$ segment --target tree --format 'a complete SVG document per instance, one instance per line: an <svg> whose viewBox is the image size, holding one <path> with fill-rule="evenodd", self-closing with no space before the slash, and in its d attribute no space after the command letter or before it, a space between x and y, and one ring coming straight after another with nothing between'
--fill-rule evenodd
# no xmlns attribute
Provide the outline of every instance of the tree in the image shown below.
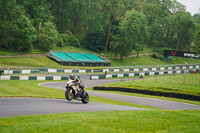
<svg viewBox="0 0 200 133"><path fill-rule="evenodd" d="M68 45L76 47L80 47L80 43L78 39L69 31L66 33L64 34L67 35L69 37L68 44Z"/></svg>
<svg viewBox="0 0 200 133"><path fill-rule="evenodd" d="M94 29L90 29L86 35L82 43L82 46L96 52L102 51L104 48L105 40L106 36L105 33L102 28L98 28Z"/></svg>
<svg viewBox="0 0 200 133"><path fill-rule="evenodd" d="M163 1L159 2L158 0L151 0L144 3L144 5L142 11L145 15L146 15L149 27L149 34L150 32L148 43L149 44L153 47L161 47L159 46L163 44L164 33L165 29L163 22L165 21L166 16L167 16L169 11L168 10L165 5Z"/></svg>
<svg viewBox="0 0 200 133"><path fill-rule="evenodd" d="M195 52L199 54L200 54L200 26L199 26L195 35Z"/></svg>
<svg viewBox="0 0 200 133"><path fill-rule="evenodd" d="M31 50L32 46L32 42L35 41L36 37L35 28L33 27L31 22L29 18L25 15L25 11L22 6L18 5L17 5L15 0L10 0L6 1L0 1L1 2L0 5L1 10L0 17L0 31L1 29L0 36L0 47L6 48L9 49L13 49L19 51L26 51Z"/></svg>
<svg viewBox="0 0 200 133"><path fill-rule="evenodd" d="M120 55L120 60L122 60L124 56L127 56L133 49L139 50L140 45L144 45L146 40L148 39L148 29L146 17L144 14L138 12L133 9L131 11L127 11L123 20L120 22L119 27L119 33L113 37L113 41L114 40L112 44L114 44L113 48L115 53L118 52Z"/></svg>
<svg viewBox="0 0 200 133"><path fill-rule="evenodd" d="M28 51L32 49L32 44L36 39L36 31L34 27L32 25L30 20L24 15L20 15L16 20L16 22L14 24L15 26L13 30L15 34L15 41L13 43L12 48L18 51Z"/></svg>
<svg viewBox="0 0 200 133"><path fill-rule="evenodd" d="M46 22L42 25L41 30L41 34L39 34L38 39L38 47L46 51L48 51L54 47L54 45L55 47L58 41L58 33L55 26L52 22Z"/></svg>
<svg viewBox="0 0 200 133"><path fill-rule="evenodd" d="M108 1L106 0L103 6L104 10L102 11L104 12L103 15L104 20L106 20L104 26L105 24L105 30L107 34L106 39L104 51L104 56L106 56L106 54L109 42L110 42L110 39L113 33L114 27L117 17L118 16L120 16L120 13L118 13L118 10L120 10L119 8L119 4L118 0L110 0Z"/></svg>
<svg viewBox="0 0 200 133"><path fill-rule="evenodd" d="M97 46L90 43L90 48L96 48L101 51L104 44L104 52L105 56L108 49L112 48L114 51L114 43L117 47L116 39L129 38L120 35L122 31L122 26L120 26L124 18L125 13L133 9L145 15L148 23L149 35L149 39L146 38L146 42L153 47L171 47L181 49L186 49L193 40L192 34L192 28L186 28L189 26L184 27L184 23L190 24L188 17L192 15L186 15L185 7L175 0L104 0L55 0L36 0L32 1L28 0L0 0L0 47L3 48L9 49L16 46L16 42L20 42L20 33L25 33L22 35L30 35L29 38L34 40L34 36L30 29L33 31L38 30L37 35L39 36L42 28L44 28L44 23L48 22L55 23L56 29L59 33L58 41L56 44L61 47L67 45L80 46L80 41L82 42L88 38L93 38L87 35L91 33L95 36L93 40L96 38L96 32L104 42ZM139 46L143 43L135 43L133 48L138 50L143 48ZM194 17L196 23L199 24L200 17L197 13ZM16 27L21 27L20 22L23 21L27 22L22 27L24 26L24 30ZM27 43L30 50L32 40ZM67 34L69 30L72 33L70 37ZM183 26L183 30L181 32L181 25ZM186 41L180 39L185 37ZM32 25L36 29L31 29ZM180 27L176 28L178 24ZM26 37L22 37L23 40ZM138 40L142 40L140 37Z"/></svg>
<svg viewBox="0 0 200 133"><path fill-rule="evenodd" d="M176 49L179 50L184 50L190 47L193 40L194 39L195 25L194 21L191 15L189 14L191 13L185 12L180 12L182 11L175 13L174 16L173 24L173 28L175 31L174 39L176 40Z"/></svg>
<svg viewBox="0 0 200 133"><path fill-rule="evenodd" d="M16 0L19 5L23 6L27 14L29 15L30 19L32 19L33 23L33 25L37 30L39 25L41 23L49 22L52 22L54 18L52 15L51 11L50 10L51 5L46 1L48 0L33 0L35 1L27 0Z"/></svg>
<svg viewBox="0 0 200 133"><path fill-rule="evenodd" d="M139 57L140 50L141 52L144 48L144 45L136 44L134 45L134 49L135 49L137 53L137 57Z"/></svg>
<svg viewBox="0 0 200 133"><path fill-rule="evenodd" d="M13 24L11 20L15 18L13 17L12 13L13 15L13 10L16 6L16 4L15 0L0 0L0 47L3 48L10 49L13 42L15 38L14 39L14 35L12 31Z"/></svg>
<svg viewBox="0 0 200 133"><path fill-rule="evenodd" d="M196 23L199 24L200 24L200 13L198 14L196 14L192 17L194 18Z"/></svg>
<svg viewBox="0 0 200 133"><path fill-rule="evenodd" d="M61 47L65 46L69 46L80 47L80 43L78 39L69 31L65 32L67 33L61 34L58 35L58 39L57 46Z"/></svg>

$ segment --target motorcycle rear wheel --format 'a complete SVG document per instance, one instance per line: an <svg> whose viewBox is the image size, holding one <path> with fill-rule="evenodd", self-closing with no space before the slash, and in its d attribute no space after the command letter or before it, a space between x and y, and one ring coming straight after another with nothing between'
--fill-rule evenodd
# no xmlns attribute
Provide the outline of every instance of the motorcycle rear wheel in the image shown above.
<svg viewBox="0 0 200 133"><path fill-rule="evenodd" d="M82 103L83 103L87 104L89 101L89 96L87 92L83 92Z"/></svg>

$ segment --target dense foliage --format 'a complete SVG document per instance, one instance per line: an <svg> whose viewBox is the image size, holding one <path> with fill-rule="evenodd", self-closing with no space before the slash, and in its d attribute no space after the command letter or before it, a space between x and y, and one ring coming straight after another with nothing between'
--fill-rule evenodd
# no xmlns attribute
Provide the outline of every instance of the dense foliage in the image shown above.
<svg viewBox="0 0 200 133"><path fill-rule="evenodd" d="M199 54L200 54L200 26L199 26L195 35L196 40L195 41L195 52Z"/></svg>
<svg viewBox="0 0 200 133"><path fill-rule="evenodd" d="M119 24L119 28L118 33L114 36L113 37L113 49L116 54L119 53L120 55L120 59L122 60L124 56L127 56L134 48L136 51L140 51L142 49L142 45L144 45L146 40L147 38L148 40L148 30L146 16L143 14L138 12L133 9L131 11L127 11L124 16L124 18Z"/></svg>
<svg viewBox="0 0 200 133"><path fill-rule="evenodd" d="M52 22L45 22L43 26L43 28L41 28L41 30L38 35L38 47L42 48L44 50L48 50L48 51L54 47L58 41L58 33L56 29L56 28Z"/></svg>
<svg viewBox="0 0 200 133"><path fill-rule="evenodd" d="M95 51L104 51L104 54L108 50L120 51L124 47L137 50L138 54L145 44L154 48L161 47L166 47L181 50L195 50L193 48L200 48L196 46L194 46L199 44L197 35L198 25L200 25L200 15L196 14L192 17L190 13L186 12L185 7L175 0L109 0L55 0L36 0L32 1L28 0L0 0L0 48L11 49L19 51L27 51L32 49L32 47L40 47L46 51L56 46L63 47L67 45L78 47L82 46ZM123 26L127 20L134 22L136 26L126 25L127 31L132 33L128 36L122 33ZM144 20L145 25L144 30L145 35L137 30L139 25L140 27ZM133 10L137 14L141 14L137 16L129 15ZM123 56L125 56L130 53L127 50ZM47 32L52 32L50 37ZM138 20L142 20L141 24ZM127 42L128 39L132 42ZM42 46L44 45L51 45L49 46Z"/></svg>
<svg viewBox="0 0 200 133"><path fill-rule="evenodd" d="M100 51L104 50L104 45L103 45L105 42L105 37L106 37L104 32L102 28L98 28L100 29L93 29L89 30L84 39L82 43L82 45L86 48L97 52Z"/></svg>

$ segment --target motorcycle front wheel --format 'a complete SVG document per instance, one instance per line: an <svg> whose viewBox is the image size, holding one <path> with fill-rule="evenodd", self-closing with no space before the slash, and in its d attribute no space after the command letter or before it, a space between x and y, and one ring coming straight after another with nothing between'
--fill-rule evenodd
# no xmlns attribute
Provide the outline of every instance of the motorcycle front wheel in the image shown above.
<svg viewBox="0 0 200 133"><path fill-rule="evenodd" d="M89 101L89 96L87 92L83 92L82 103L83 103L87 104Z"/></svg>
<svg viewBox="0 0 200 133"><path fill-rule="evenodd" d="M69 90L71 90L72 89L67 89L65 92L65 96L68 101L71 101L73 98L73 92Z"/></svg>

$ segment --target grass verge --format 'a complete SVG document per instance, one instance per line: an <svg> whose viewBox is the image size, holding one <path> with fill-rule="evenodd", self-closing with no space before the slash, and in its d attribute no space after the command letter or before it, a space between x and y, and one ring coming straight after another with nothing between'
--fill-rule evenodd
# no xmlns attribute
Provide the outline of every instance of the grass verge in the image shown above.
<svg viewBox="0 0 200 133"><path fill-rule="evenodd" d="M193 133L199 132L200 128L200 111L155 111L115 111L93 112L65 113L57 114L41 115L23 116L0 118L0 128L2 133L7 132L5 133L12 132L26 132L30 133L35 132L82 132L84 133L89 132L100 132L104 133L117 132L125 132L123 133L130 132L170 132L168 133L175 132L195 132Z"/></svg>
<svg viewBox="0 0 200 133"><path fill-rule="evenodd" d="M146 56L132 57L128 58L124 58L121 62L119 58L114 59L112 58L107 58L111 61L111 65L114 66L131 66L148 65L159 65L176 64L186 64L184 63L191 64L196 64L200 63L200 60L198 59L188 58L174 57L170 57L170 61L165 62L160 60L153 59L152 57L145 55Z"/></svg>
<svg viewBox="0 0 200 133"><path fill-rule="evenodd" d="M179 75L175 75L165 76L157 78L157 77L150 78L138 80L114 83L112 83L104 85L102 86L109 87L121 87L128 88L143 89L155 91L172 92L186 94L200 95L200 74L183 74Z"/></svg>

